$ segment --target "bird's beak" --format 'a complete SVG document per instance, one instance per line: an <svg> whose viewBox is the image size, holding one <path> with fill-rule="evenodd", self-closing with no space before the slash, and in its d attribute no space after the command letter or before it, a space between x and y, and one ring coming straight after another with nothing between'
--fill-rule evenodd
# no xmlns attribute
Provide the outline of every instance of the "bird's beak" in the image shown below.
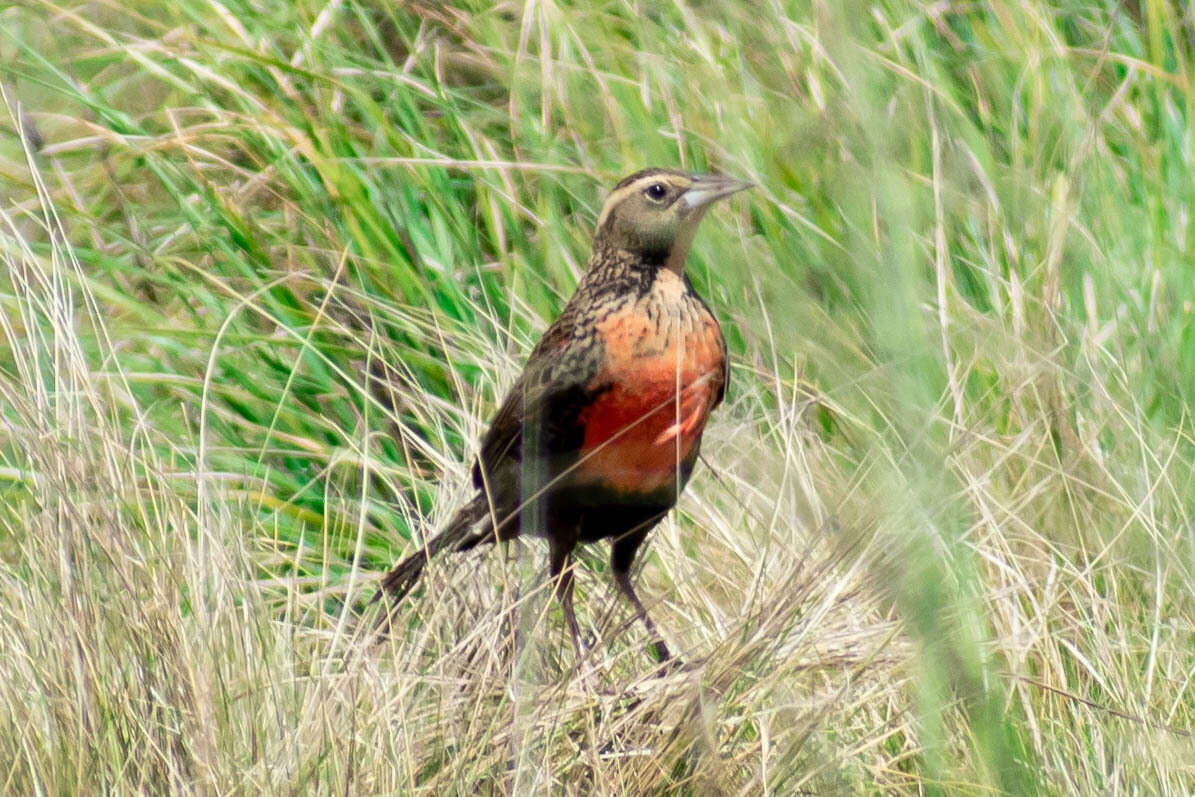
<svg viewBox="0 0 1195 797"><path fill-rule="evenodd" d="M738 192L753 187L753 183L741 181L724 176L712 175L695 175L691 185L679 199L689 211L705 209L714 202Z"/></svg>

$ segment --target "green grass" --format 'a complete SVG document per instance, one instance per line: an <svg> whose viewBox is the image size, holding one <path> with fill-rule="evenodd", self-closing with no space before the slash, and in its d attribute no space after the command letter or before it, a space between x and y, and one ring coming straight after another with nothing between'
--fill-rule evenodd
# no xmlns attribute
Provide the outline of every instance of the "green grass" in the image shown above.
<svg viewBox="0 0 1195 797"><path fill-rule="evenodd" d="M1195 16L1174 2L800 3L294 3L22 3L0 10L0 579L0 773L12 793L735 793L1184 794L1195 790L1195 536L1195 445L1189 413L1194 395ZM442 562L398 615L402 632L373 643L358 616L378 574L460 506L475 442L532 343L577 283L605 188L649 164L725 172L758 183L704 221L689 271L724 323L734 359L731 393L706 434L703 464L675 513L655 531L638 580L660 626L693 668L656 680L643 634L608 585L599 548L586 555L579 581L581 620L600 640L580 668L543 584L543 550L534 542Z"/></svg>

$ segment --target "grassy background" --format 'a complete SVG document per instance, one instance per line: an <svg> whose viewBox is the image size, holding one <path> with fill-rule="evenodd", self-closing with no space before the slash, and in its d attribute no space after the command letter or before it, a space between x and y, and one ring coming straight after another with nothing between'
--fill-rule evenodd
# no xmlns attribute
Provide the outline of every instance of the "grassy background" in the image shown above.
<svg viewBox="0 0 1195 797"><path fill-rule="evenodd" d="M0 239L5 267L0 279L0 761L6 791L45 791L728 793L1188 793L1195 788L1195 601L1191 405L1195 392L1191 201L1195 188L1195 17L1180 2L581 3L47 3L22 0L0 11ZM445 562L398 615L408 631L374 643L356 619L377 574L460 505L473 445L531 344L577 283L605 187L650 164L726 172L759 184L709 216L690 257L690 272L727 329L734 357L732 392L706 435L705 462L676 511L654 534L638 580L660 626L693 668L656 680L640 630L612 594L596 547L579 576L581 620L601 641L579 667L542 582L542 550L533 542Z"/></svg>

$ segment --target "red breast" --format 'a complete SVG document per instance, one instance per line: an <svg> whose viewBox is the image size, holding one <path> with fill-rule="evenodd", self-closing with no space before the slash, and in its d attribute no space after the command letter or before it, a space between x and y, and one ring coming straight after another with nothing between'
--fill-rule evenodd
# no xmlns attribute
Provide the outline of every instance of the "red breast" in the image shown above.
<svg viewBox="0 0 1195 797"><path fill-rule="evenodd" d="M720 332L710 313L696 302L680 302L654 305L649 315L641 302L612 314L597 324L605 349L604 367L593 384L605 387L579 418L586 432L575 477L579 483L593 483L625 493L646 493L673 485L678 466L688 457L703 430L723 380L723 357Z"/></svg>

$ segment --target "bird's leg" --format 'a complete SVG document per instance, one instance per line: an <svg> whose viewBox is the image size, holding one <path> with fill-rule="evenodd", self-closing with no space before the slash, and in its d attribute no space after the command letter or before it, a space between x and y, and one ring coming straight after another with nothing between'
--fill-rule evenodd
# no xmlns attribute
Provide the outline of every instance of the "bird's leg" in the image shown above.
<svg viewBox="0 0 1195 797"><path fill-rule="evenodd" d="M633 605L639 618L643 623L652 639L652 649L657 660L662 663L666 663L672 659L671 653L659 632L633 588L629 571L615 571L615 580L620 590Z"/></svg>
<svg viewBox="0 0 1195 797"><path fill-rule="evenodd" d="M574 609L573 600L574 573L569 548L552 541L550 545L549 564L550 574L555 584L555 593L563 608L576 653L578 664L581 660L583 651L580 632Z"/></svg>
<svg viewBox="0 0 1195 797"><path fill-rule="evenodd" d="M645 536L645 532L637 532L615 540L611 549L611 567L615 581L620 591L632 604L638 617L643 623L653 641L652 648L657 661L666 663L673 659L662 637L636 593L631 582L630 567L638 548Z"/></svg>

